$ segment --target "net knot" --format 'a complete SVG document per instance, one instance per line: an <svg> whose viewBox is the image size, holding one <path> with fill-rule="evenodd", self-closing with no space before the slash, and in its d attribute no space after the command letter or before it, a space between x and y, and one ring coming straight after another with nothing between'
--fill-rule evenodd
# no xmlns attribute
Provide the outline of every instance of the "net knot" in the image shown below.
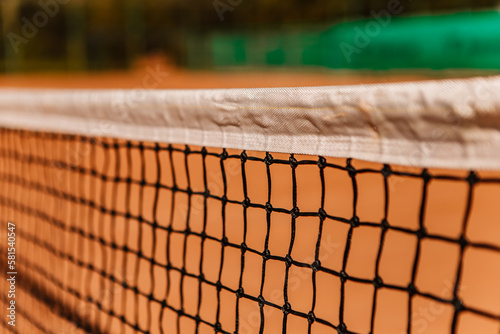
<svg viewBox="0 0 500 334"><path fill-rule="evenodd" d="M425 238L427 235L427 233L424 227L421 227L416 233L417 237L420 239Z"/></svg>
<svg viewBox="0 0 500 334"><path fill-rule="evenodd" d="M476 173L472 171L469 175L468 174L467 180L471 186L472 185L473 185L479 181L479 178Z"/></svg>
<svg viewBox="0 0 500 334"><path fill-rule="evenodd" d="M322 220L326 219L327 215L326 211L324 209L320 208L318 211L319 218Z"/></svg>
<svg viewBox="0 0 500 334"><path fill-rule="evenodd" d="M258 299L259 307L263 307L265 303L265 300L263 296L261 295L259 295L257 299Z"/></svg>
<svg viewBox="0 0 500 334"><path fill-rule="evenodd" d="M264 161L268 166L272 164L273 163L273 159L272 155L268 152L267 151Z"/></svg>
<svg viewBox="0 0 500 334"><path fill-rule="evenodd" d="M268 201L265 206L265 208L267 213L271 213L273 211L273 207L272 206Z"/></svg>
<svg viewBox="0 0 500 334"><path fill-rule="evenodd" d="M228 199L225 195L221 197L221 201L223 205L227 204L228 200Z"/></svg>
<svg viewBox="0 0 500 334"><path fill-rule="evenodd" d="M271 255L269 250L267 248L262 255L263 259L265 260L269 260L270 256Z"/></svg>
<svg viewBox="0 0 500 334"><path fill-rule="evenodd" d="M248 249L248 245L247 247L246 243L242 242L244 243L241 243L241 249L242 253L245 253Z"/></svg>
<svg viewBox="0 0 500 334"><path fill-rule="evenodd" d="M326 167L327 163L325 158L323 157L319 157L319 158L317 162L318 167L322 169Z"/></svg>
<svg viewBox="0 0 500 334"><path fill-rule="evenodd" d="M247 196L242 203L242 204L244 208L248 208L250 206L251 202L249 198Z"/></svg>
<svg viewBox="0 0 500 334"><path fill-rule="evenodd" d="M314 272L320 271L319 270L321 267L321 262L318 260L316 260L316 261L312 263L311 267Z"/></svg>
<svg viewBox="0 0 500 334"><path fill-rule="evenodd" d="M345 283L349 276L348 275L343 269L340 273L340 276L342 283Z"/></svg>
<svg viewBox="0 0 500 334"><path fill-rule="evenodd" d="M285 315L290 313L291 311L291 307L290 303L286 302L282 307L281 309L283 313L284 315L285 313Z"/></svg>
<svg viewBox="0 0 500 334"><path fill-rule="evenodd" d="M228 158L228 154L226 150L224 148L222 152L220 155L220 159L222 160L226 160Z"/></svg>
<svg viewBox="0 0 500 334"><path fill-rule="evenodd" d="M285 262L287 267L291 267L291 266L293 262L293 260L289 254L288 253L285 257Z"/></svg>
<svg viewBox="0 0 500 334"><path fill-rule="evenodd" d="M383 282L381 278L380 277L376 277L373 282L374 285L376 289L378 289L382 287L383 287Z"/></svg>
<svg viewBox="0 0 500 334"><path fill-rule="evenodd" d="M298 162L293 155L290 155L289 160L290 165L293 169L297 168L298 164Z"/></svg>
<svg viewBox="0 0 500 334"><path fill-rule="evenodd" d="M463 249L468 245L468 241L465 236L462 235L459 240L460 247Z"/></svg>
<svg viewBox="0 0 500 334"><path fill-rule="evenodd" d="M217 281L215 285L216 287L216 289L219 293L222 289L222 285L221 281Z"/></svg>
<svg viewBox="0 0 500 334"><path fill-rule="evenodd" d="M291 213L292 218L296 218L299 217L300 213L300 211L298 207L294 207L291 211L290 213Z"/></svg>
<svg viewBox="0 0 500 334"><path fill-rule="evenodd" d="M351 159L348 159L346 167L346 171L347 170L349 175L351 178L355 177L357 171L356 170L351 164Z"/></svg>
<svg viewBox="0 0 500 334"><path fill-rule="evenodd" d="M357 216L353 216L355 217L352 217L350 221L350 225L354 228L359 226L360 224L359 218Z"/></svg>
<svg viewBox="0 0 500 334"><path fill-rule="evenodd" d="M244 163L247 161L248 157L245 151L243 151L240 156L241 162Z"/></svg>
<svg viewBox="0 0 500 334"><path fill-rule="evenodd" d="M431 176L427 169L424 169L421 174L421 178L422 177L424 182L426 183L430 181L431 177Z"/></svg>
<svg viewBox="0 0 500 334"><path fill-rule="evenodd" d="M407 289L407 290L410 295L410 297L414 295L418 292L414 284L412 283L410 283Z"/></svg>
<svg viewBox="0 0 500 334"><path fill-rule="evenodd" d="M392 171L389 165L384 165L383 170L382 168L381 172L384 177L385 178L389 177L392 173Z"/></svg>
<svg viewBox="0 0 500 334"><path fill-rule="evenodd" d="M244 290L241 286L236 292L237 299L238 298L242 298L244 294Z"/></svg>
<svg viewBox="0 0 500 334"><path fill-rule="evenodd" d="M223 247L224 247L228 246L229 242L227 237L223 237L221 240L221 243Z"/></svg>
<svg viewBox="0 0 500 334"><path fill-rule="evenodd" d="M307 316L307 317L309 324L315 323L314 322L316 319L315 314L311 311L310 311Z"/></svg>
<svg viewBox="0 0 500 334"><path fill-rule="evenodd" d="M347 329L345 324L344 323L340 323L338 327L337 328L337 332L340 334L345 334L347 333Z"/></svg>
<svg viewBox="0 0 500 334"><path fill-rule="evenodd" d="M462 300L458 299L459 298L454 298L453 303L454 307L457 312L459 312L463 310L464 310L465 307L464 306Z"/></svg>
<svg viewBox="0 0 500 334"><path fill-rule="evenodd" d="M388 230L390 226L388 221L384 218L381 223L381 225L383 232L387 231Z"/></svg>

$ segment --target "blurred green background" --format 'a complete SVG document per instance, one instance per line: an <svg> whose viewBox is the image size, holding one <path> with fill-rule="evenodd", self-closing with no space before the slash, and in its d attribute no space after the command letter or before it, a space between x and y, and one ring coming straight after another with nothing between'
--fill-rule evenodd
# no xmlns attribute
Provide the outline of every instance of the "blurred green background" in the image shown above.
<svg viewBox="0 0 500 334"><path fill-rule="evenodd" d="M376 70L417 68L440 69L453 68L500 69L500 15L497 10L498 1L488 0L437 0L433 1L401 0L322 1L316 0L203 0L106 0L96 1L74 0L3 0L0 4L0 27L2 38L0 45L0 72L121 70L132 67L139 58L152 54L163 55L177 66L193 69L218 69L279 67L301 69L372 69ZM390 8L397 9L392 14Z"/></svg>

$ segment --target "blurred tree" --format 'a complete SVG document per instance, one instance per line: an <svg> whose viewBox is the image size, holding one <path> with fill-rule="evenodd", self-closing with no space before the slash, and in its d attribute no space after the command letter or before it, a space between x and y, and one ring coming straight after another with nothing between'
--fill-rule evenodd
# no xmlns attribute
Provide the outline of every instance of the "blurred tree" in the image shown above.
<svg viewBox="0 0 500 334"><path fill-rule="evenodd" d="M9 34L18 30L19 26L20 26L18 18L19 16L20 0L14 0L12 1L4 1L0 2L1 16L2 21L1 22L2 38L1 40L3 53L3 70L7 72L15 71L21 67L19 59L20 54L13 49L10 43L9 38Z"/></svg>
<svg viewBox="0 0 500 334"><path fill-rule="evenodd" d="M145 31L145 21L144 4L143 0L131 0L124 2L124 7L126 43L126 52L127 58L126 58L128 66L132 65L135 59L136 59L145 53L144 36L146 36Z"/></svg>
<svg viewBox="0 0 500 334"><path fill-rule="evenodd" d="M6 57L5 52L5 44L4 42L0 42L0 73L5 72L5 61ZM0 36L2 36L2 40L3 39L5 35L4 30L3 24L0 24ZM1 22L3 23L4 14L3 11L1 4L0 6L0 18L2 19Z"/></svg>
<svg viewBox="0 0 500 334"><path fill-rule="evenodd" d="M19 14L22 18L22 22L20 34L27 40L22 46L23 50L22 60L26 69L33 69L44 68L51 71L55 68L65 68L67 59L66 38L67 31L66 26L66 12L60 7L47 8L41 7L38 3L31 1L24 1L21 6ZM32 30L34 31L30 34L26 34L26 30Z"/></svg>
<svg viewBox="0 0 500 334"><path fill-rule="evenodd" d="M68 63L68 69L73 71L78 70L84 70L88 68L87 57L86 52L87 48L86 31L86 19L85 0L74 0L65 6L67 21L66 19L67 40L66 40Z"/></svg>
<svg viewBox="0 0 500 334"><path fill-rule="evenodd" d="M86 23L87 55L89 62L89 68L98 70L105 69L116 69L126 67L127 63L126 33L125 24L125 2L120 0L109 0L105 1L87 1L86 12Z"/></svg>
<svg viewBox="0 0 500 334"><path fill-rule="evenodd" d="M48 0L11 0L0 2L2 40L0 42L0 70L7 71L37 67L41 69L59 68L80 69L100 69L125 68L131 65L137 57L150 53L165 53L180 65L203 66L207 50L204 40L213 31L247 31L268 29L274 31L296 27L311 26L326 27L340 21L371 16L373 11L379 11L387 8L388 0L330 1L322 0L210 0L205 1L189 0L103 0L99 1L83 0L73 0L61 6L61 10L39 29L36 38L31 38L16 53L10 45L7 36L10 32L21 33L24 19L31 20L38 11L43 10L43 3L55 2ZM493 8L497 6L498 0L400 0L404 9L402 16L423 12L441 12ZM222 16L216 10L215 1L228 6Z"/></svg>

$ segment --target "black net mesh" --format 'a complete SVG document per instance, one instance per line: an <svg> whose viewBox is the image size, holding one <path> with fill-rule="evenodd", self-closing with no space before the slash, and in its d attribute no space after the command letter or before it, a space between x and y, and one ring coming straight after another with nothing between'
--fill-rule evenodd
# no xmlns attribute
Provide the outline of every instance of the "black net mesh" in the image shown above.
<svg viewBox="0 0 500 334"><path fill-rule="evenodd" d="M183 146L31 132L4 129L0 131L0 199L2 272L7 273L7 222L16 223L16 327L8 326L9 318L2 316L3 331L18 333L348 333L500 333L500 208L497 203L500 193L500 174L465 171L446 171L399 167L352 160ZM1 309L8 307L7 285L3 279Z"/></svg>

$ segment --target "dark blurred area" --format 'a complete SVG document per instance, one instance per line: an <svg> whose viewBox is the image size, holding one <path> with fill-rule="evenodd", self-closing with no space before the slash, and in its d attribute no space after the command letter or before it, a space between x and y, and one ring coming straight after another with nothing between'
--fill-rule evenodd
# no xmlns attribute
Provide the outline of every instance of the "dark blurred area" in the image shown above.
<svg viewBox="0 0 500 334"><path fill-rule="evenodd" d="M0 26L2 37L0 45L0 72L83 71L119 70L133 67L139 59L152 55L160 55L176 66L192 69L214 69L256 67L359 69L422 68L477 68L500 69L500 17L496 9L498 0L428 0L424 1L370 0L355 1L295 0L213 0L203 1L181 0L106 0L96 1L74 0L3 0L0 4Z"/></svg>

